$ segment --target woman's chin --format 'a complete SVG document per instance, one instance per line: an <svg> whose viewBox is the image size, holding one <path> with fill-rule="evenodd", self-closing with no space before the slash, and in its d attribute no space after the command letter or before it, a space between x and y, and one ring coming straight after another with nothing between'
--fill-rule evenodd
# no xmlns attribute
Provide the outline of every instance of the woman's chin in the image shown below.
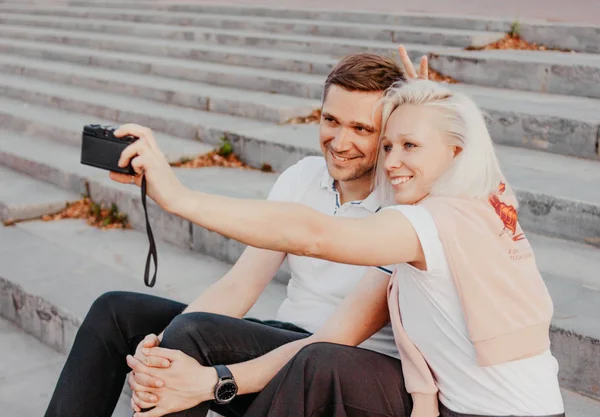
<svg viewBox="0 0 600 417"><path fill-rule="evenodd" d="M394 197L394 200L396 204L401 205L412 205L418 203L421 199L425 197L425 196L421 197L406 193L401 192L397 192Z"/></svg>
<svg viewBox="0 0 600 417"><path fill-rule="evenodd" d="M398 195L401 193L397 193L394 198L396 204L401 205L407 205L412 204L411 199L403 195Z"/></svg>

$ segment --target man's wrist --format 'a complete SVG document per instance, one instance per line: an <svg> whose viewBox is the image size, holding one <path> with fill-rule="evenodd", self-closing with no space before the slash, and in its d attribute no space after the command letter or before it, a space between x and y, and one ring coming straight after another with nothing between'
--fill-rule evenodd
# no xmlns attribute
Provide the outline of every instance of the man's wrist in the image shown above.
<svg viewBox="0 0 600 417"><path fill-rule="evenodd" d="M232 373L228 367L224 365L217 365L213 367L217 376L217 381L214 387L214 397L217 404L227 404L233 400L238 394L238 387Z"/></svg>

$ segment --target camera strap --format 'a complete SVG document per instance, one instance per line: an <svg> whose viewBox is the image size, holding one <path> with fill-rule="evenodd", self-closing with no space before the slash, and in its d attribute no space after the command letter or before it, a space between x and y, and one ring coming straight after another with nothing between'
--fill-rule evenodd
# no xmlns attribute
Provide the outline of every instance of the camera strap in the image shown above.
<svg viewBox="0 0 600 417"><path fill-rule="evenodd" d="M144 282L146 286L151 287L155 285L157 273L157 251L155 242L148 217L146 195L147 187L146 178L144 174L142 174L141 191L141 195L142 203L144 211L146 223L146 227L149 243L149 251L147 257L144 276ZM149 280L150 266L151 258L154 262L154 274L151 280Z"/></svg>

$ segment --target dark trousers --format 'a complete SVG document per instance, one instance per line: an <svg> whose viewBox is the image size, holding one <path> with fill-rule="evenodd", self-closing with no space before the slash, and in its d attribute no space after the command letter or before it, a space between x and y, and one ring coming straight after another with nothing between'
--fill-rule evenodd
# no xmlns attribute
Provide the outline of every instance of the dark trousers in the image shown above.
<svg viewBox="0 0 600 417"><path fill-rule="evenodd" d="M412 399L406 390L400 360L365 349L328 343L314 343L303 348L271 381L252 403L245 416L250 417L367 417L410 417L412 409Z"/></svg>
<svg viewBox="0 0 600 417"><path fill-rule="evenodd" d="M412 399L405 389L403 375L400 361L368 350L328 343L314 343L303 348L271 381L252 403L245 416L252 417L410 417L412 410ZM455 413L440 403L440 417L494 417L489 416ZM565 417L565 413L558 415L539 417Z"/></svg>
<svg viewBox="0 0 600 417"><path fill-rule="evenodd" d="M282 345L309 336L308 332L291 324L272 321L245 320L207 313L192 313L180 314L186 306L175 301L143 294L124 292L110 292L99 297L92 305L78 332L44 417L111 417L120 395L129 369L126 363L126 355L134 353L138 344L150 333L158 334L166 328L161 346L180 350L193 357L202 365L229 364L245 361L264 355ZM210 408L224 416L242 416L257 395L240 396L226 406L218 406L213 402L200 404L192 409L169 415L173 417L192 417L205 416Z"/></svg>
<svg viewBox="0 0 600 417"><path fill-rule="evenodd" d="M494 417L494 416L467 414L457 413L450 410L442 404L440 402L440 417ZM544 416L538 416L541 417L565 417L565 413L561 413L563 414ZM520 417L518 416L495 416L498 417ZM527 417L525 416L520 416L523 417Z"/></svg>

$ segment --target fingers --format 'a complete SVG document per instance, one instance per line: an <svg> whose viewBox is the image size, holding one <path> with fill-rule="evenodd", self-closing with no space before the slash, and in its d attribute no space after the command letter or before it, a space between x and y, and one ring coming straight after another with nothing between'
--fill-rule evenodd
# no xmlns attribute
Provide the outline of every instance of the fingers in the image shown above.
<svg viewBox="0 0 600 417"><path fill-rule="evenodd" d="M147 153L151 151L149 144L143 140L138 140L125 148L121 153L118 163L119 167L126 167L131 161L133 166L132 160L139 156L147 155Z"/></svg>
<svg viewBox="0 0 600 417"><path fill-rule="evenodd" d="M136 358L130 355L127 355L126 360L129 367L136 373L141 373L149 375L154 376L154 373L153 368L146 366L143 362Z"/></svg>
<svg viewBox="0 0 600 417"><path fill-rule="evenodd" d="M149 348L154 347L159 345L160 341L160 339L154 334L148 334L143 341L143 346Z"/></svg>
<svg viewBox="0 0 600 417"><path fill-rule="evenodd" d="M139 375L132 372L129 375L127 380L128 384L133 392L150 392L156 388L149 386L141 384L136 380L136 375Z"/></svg>
<svg viewBox="0 0 600 417"><path fill-rule="evenodd" d="M152 348L145 348L142 350L145 355L150 356L156 356L167 359L173 361L179 359L183 355L182 351L169 349L158 347L154 347Z"/></svg>
<svg viewBox="0 0 600 417"><path fill-rule="evenodd" d="M146 366L154 368L168 368L171 366L171 362L169 360L162 357L147 355L139 351L136 351L134 358L146 365Z"/></svg>
<svg viewBox="0 0 600 417"><path fill-rule="evenodd" d="M145 163L146 164L148 160L146 157L140 156L136 156L138 157L133 158L131 162L131 165L137 175L141 175L144 171L146 167Z"/></svg>
<svg viewBox="0 0 600 417"><path fill-rule="evenodd" d="M149 375L141 373L132 373L132 381L138 386L153 388L161 388L165 385L162 379ZM144 392L148 392L148 390L143 390Z"/></svg>
<svg viewBox="0 0 600 417"><path fill-rule="evenodd" d="M428 60L427 56L421 57L419 68L419 72L418 75L411 60L404 46L400 45L398 49L401 61L408 79L422 79L426 80L429 78L429 74Z"/></svg>
<svg viewBox="0 0 600 417"><path fill-rule="evenodd" d="M135 392L135 393L141 402L142 401L147 405L142 408L147 408L152 407L157 405L155 404L159 401L159 397L156 394L147 392Z"/></svg>
<svg viewBox="0 0 600 417"><path fill-rule="evenodd" d="M131 184L132 182L131 183L132 177L134 180L134 184L138 185L139 187L141 184L141 176L135 176L113 172L109 172L109 177L114 181L124 184Z"/></svg>
<svg viewBox="0 0 600 417"><path fill-rule="evenodd" d="M124 124L114 131L114 135L119 138L124 136L131 135L136 137L147 143L154 151L158 149L152 130L146 127L135 124Z"/></svg>
<svg viewBox="0 0 600 417"><path fill-rule="evenodd" d="M135 405L140 408L151 408L155 406L156 406L157 397L152 394L147 393L143 392L138 393L133 391L132 396L132 400ZM156 398L156 400L149 402L144 400L143 398L150 398L148 397Z"/></svg>
<svg viewBox="0 0 600 417"><path fill-rule="evenodd" d="M400 58L406 74L407 78L412 79L417 78L417 74L414 67L412 62L406 50L403 45L400 45L398 49L399 51Z"/></svg>
<svg viewBox="0 0 600 417"><path fill-rule="evenodd" d="M164 382L160 379L151 376L146 374L131 372L128 377L127 381L132 391L140 393L140 392L144 392L151 393L154 395L164 386Z"/></svg>
<svg viewBox="0 0 600 417"><path fill-rule="evenodd" d="M164 358L151 355L146 355L145 358L144 362L147 366L161 368L166 368L170 367L171 363L170 361Z"/></svg>
<svg viewBox="0 0 600 417"><path fill-rule="evenodd" d="M138 412L142 410L134 403L133 397L131 400L130 398L130 403L131 407L134 412Z"/></svg>
<svg viewBox="0 0 600 417"><path fill-rule="evenodd" d="M420 61L419 76L420 79L428 80L429 78L428 72L429 74L428 60L427 56L423 56Z"/></svg>

